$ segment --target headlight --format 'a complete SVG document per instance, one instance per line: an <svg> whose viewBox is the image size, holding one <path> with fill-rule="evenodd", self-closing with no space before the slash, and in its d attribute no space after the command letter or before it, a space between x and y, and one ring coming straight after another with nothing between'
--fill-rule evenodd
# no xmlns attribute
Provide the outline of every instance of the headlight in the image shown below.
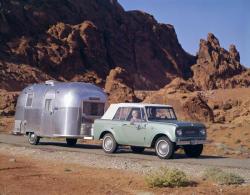
<svg viewBox="0 0 250 195"><path fill-rule="evenodd" d="M200 134L204 136L205 134L206 136L206 130L207 129L203 128L199 130Z"/></svg>
<svg viewBox="0 0 250 195"><path fill-rule="evenodd" d="M176 131L176 135L181 136L182 136L183 132L182 133L182 129L177 129Z"/></svg>

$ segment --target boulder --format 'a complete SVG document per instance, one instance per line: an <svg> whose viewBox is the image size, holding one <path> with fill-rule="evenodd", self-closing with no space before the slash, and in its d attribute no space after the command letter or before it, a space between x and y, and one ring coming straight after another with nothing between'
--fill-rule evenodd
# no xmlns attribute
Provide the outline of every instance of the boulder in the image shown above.
<svg viewBox="0 0 250 195"><path fill-rule="evenodd" d="M213 110L208 106L207 101L200 93L196 93L195 95L190 97L186 99L185 103L183 105L183 109L184 111L192 120L206 122L214 122L214 117Z"/></svg>
<svg viewBox="0 0 250 195"><path fill-rule="evenodd" d="M128 86L131 86L131 82L129 78L129 74L127 73L125 69L118 67L114 68L116 69L112 69L107 77L105 87L105 91L109 96L108 100L113 103L128 102L135 102L139 100L137 99L133 89Z"/></svg>

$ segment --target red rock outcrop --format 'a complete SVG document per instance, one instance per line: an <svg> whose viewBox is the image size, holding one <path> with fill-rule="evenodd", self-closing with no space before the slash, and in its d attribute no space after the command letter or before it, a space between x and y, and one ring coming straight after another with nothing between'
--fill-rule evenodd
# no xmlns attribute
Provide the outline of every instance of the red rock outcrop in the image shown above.
<svg viewBox="0 0 250 195"><path fill-rule="evenodd" d="M210 122L214 122L214 116L213 111L209 106L205 97L204 97L199 93L198 93L193 96L189 97L188 97L183 105L183 109L185 113L188 117L189 118L195 121Z"/></svg>
<svg viewBox="0 0 250 195"><path fill-rule="evenodd" d="M235 46L231 45L228 51L221 47L219 41L213 34L209 33L206 40L200 40L200 47L197 56L193 56L184 51L179 42L173 26L169 24L162 24L157 22L152 15L139 11L125 11L116 0L74 0L68 1L54 0L34 1L18 0L12 1L0 0L0 89L5 89L9 91L15 91L20 90L31 83L42 82L49 79L55 79L61 81L81 81L94 83L104 88L110 95L109 100L114 102L133 101L138 101L133 90L154 90L163 89L153 97L160 103L160 94L188 93L201 90L224 88L250 87L250 70L240 64L240 55ZM193 102L202 105L200 100L196 98ZM141 95L144 100L148 95Z"/></svg>
<svg viewBox="0 0 250 195"><path fill-rule="evenodd" d="M105 91L109 96L109 102L115 103L122 102L134 102L138 101L134 93L134 90L128 86L132 86L131 81L129 78L129 74L123 68L117 67L116 68L111 70L110 73L107 78L105 86Z"/></svg>
<svg viewBox="0 0 250 195"><path fill-rule="evenodd" d="M197 55L197 60L196 64L192 66L193 75L193 79L196 85L200 88L204 90L209 89L225 88L246 87L250 87L250 80L249 71L245 67L240 64L240 57L239 53L234 45L230 45L229 51L228 51L221 47L218 39L211 33L209 33L206 41L201 38L199 51Z"/></svg>
<svg viewBox="0 0 250 195"><path fill-rule="evenodd" d="M17 98L19 94L18 92L9 92L2 90L0 90L0 116L9 116L14 115L15 111L15 107L17 100Z"/></svg>
<svg viewBox="0 0 250 195"><path fill-rule="evenodd" d="M103 86L110 70L118 66L127 71L130 76L132 88L141 89L158 89L164 86L176 77L187 77L191 75L190 65L194 63L195 58L184 51L179 43L173 25L160 24L149 14L139 11L133 11L125 12L116 0L71 0L73 1L46 0L41 2L35 1L12 1L2 0L0 23L2 27L0 30L1 37L0 56L0 63L9 63L17 65L23 64L34 67L40 70L49 76L56 79L65 80L91 81ZM5 88L7 81L3 81L0 87ZM90 79L89 74L95 75L95 79ZM21 86L15 88L21 88Z"/></svg>

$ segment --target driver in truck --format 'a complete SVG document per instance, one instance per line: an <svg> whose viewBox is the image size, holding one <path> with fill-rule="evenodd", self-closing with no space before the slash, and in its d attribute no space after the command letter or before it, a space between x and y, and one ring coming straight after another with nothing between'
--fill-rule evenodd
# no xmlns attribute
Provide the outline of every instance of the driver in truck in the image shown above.
<svg viewBox="0 0 250 195"><path fill-rule="evenodd" d="M140 114L138 110L133 110L132 113L132 117L130 121L132 125L133 124L136 122L141 122L141 119L139 119Z"/></svg>

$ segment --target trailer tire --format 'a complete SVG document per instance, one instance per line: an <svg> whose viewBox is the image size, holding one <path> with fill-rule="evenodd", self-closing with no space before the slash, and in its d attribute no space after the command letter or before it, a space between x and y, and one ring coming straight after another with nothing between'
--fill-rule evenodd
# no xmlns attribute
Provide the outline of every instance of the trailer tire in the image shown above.
<svg viewBox="0 0 250 195"><path fill-rule="evenodd" d="M111 133L106 133L103 138L102 145L102 147L105 153L115 153L117 149L118 145L114 137Z"/></svg>
<svg viewBox="0 0 250 195"><path fill-rule="evenodd" d="M35 134L36 133L30 132L28 135L28 140L31 145L38 145L40 140L40 137Z"/></svg>
<svg viewBox="0 0 250 195"><path fill-rule="evenodd" d="M71 146L75 146L77 142L77 139L73 138L66 138L67 145L73 147Z"/></svg>

